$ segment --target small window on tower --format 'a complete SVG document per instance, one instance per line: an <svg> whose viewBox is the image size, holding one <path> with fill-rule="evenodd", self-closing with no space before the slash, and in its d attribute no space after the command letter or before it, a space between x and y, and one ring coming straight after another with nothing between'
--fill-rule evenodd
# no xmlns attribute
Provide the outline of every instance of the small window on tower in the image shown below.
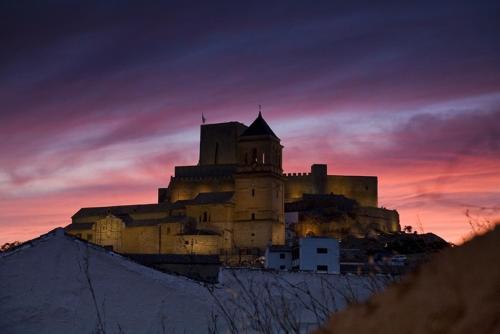
<svg viewBox="0 0 500 334"><path fill-rule="evenodd" d="M257 150L255 147L252 151L252 162L257 162Z"/></svg>

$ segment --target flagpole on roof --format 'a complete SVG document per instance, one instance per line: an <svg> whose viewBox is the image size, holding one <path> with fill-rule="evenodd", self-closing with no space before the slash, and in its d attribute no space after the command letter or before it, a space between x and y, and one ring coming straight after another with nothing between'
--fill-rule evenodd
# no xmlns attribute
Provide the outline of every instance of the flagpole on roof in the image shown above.
<svg viewBox="0 0 500 334"><path fill-rule="evenodd" d="M202 122L204 125L206 121L206 117L205 119L204 115L202 111Z"/></svg>

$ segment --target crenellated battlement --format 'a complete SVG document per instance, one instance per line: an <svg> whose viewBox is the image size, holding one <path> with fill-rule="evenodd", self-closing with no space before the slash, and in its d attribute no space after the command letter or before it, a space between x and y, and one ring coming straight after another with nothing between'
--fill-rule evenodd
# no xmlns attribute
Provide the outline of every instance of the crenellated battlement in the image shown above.
<svg viewBox="0 0 500 334"><path fill-rule="evenodd" d="M288 173L283 173L283 176L288 177L300 177L309 176L313 175L309 172L292 172Z"/></svg>

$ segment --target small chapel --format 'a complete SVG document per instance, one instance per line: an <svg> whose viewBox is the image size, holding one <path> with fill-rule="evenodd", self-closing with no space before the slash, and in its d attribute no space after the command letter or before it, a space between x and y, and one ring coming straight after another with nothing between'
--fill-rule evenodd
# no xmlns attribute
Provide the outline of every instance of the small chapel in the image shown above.
<svg viewBox="0 0 500 334"><path fill-rule="evenodd" d="M72 223L65 228L67 232L88 241L124 254L185 254L218 255L224 263L243 256L252 258L262 256L268 246L291 244L294 238L309 236L327 236L341 239L346 236L363 236L369 233L392 233L400 230L398 211L378 207L378 181L376 176L360 176L328 175L326 164L313 164L309 172L297 173L282 173L283 146L281 141L260 113L250 126L237 122L202 124L200 131L199 162L194 166L176 166L167 188L158 188L158 203L82 208L72 216Z"/></svg>

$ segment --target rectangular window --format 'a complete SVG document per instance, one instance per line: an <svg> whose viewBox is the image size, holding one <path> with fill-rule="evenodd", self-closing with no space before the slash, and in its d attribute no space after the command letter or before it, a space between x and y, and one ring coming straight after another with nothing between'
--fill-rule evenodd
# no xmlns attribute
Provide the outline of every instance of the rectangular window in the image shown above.
<svg viewBox="0 0 500 334"><path fill-rule="evenodd" d="M285 265L280 265L280 270L284 270L286 268Z"/></svg>
<svg viewBox="0 0 500 334"><path fill-rule="evenodd" d="M280 259L285 259L285 254L284 253L280 253Z"/></svg>
<svg viewBox="0 0 500 334"><path fill-rule="evenodd" d="M93 235L91 234L87 234L87 239L88 241L92 241L93 239Z"/></svg>
<svg viewBox="0 0 500 334"><path fill-rule="evenodd" d="M326 248L317 248L317 254L326 254L328 253L328 249Z"/></svg>
<svg viewBox="0 0 500 334"><path fill-rule="evenodd" d="M255 197L255 189L252 189L252 197Z"/></svg>
<svg viewBox="0 0 500 334"><path fill-rule="evenodd" d="M326 265L317 265L317 271L328 272L328 266Z"/></svg>
<svg viewBox="0 0 500 334"><path fill-rule="evenodd" d="M251 215L251 219L254 220L255 220L255 213L252 213Z"/></svg>

